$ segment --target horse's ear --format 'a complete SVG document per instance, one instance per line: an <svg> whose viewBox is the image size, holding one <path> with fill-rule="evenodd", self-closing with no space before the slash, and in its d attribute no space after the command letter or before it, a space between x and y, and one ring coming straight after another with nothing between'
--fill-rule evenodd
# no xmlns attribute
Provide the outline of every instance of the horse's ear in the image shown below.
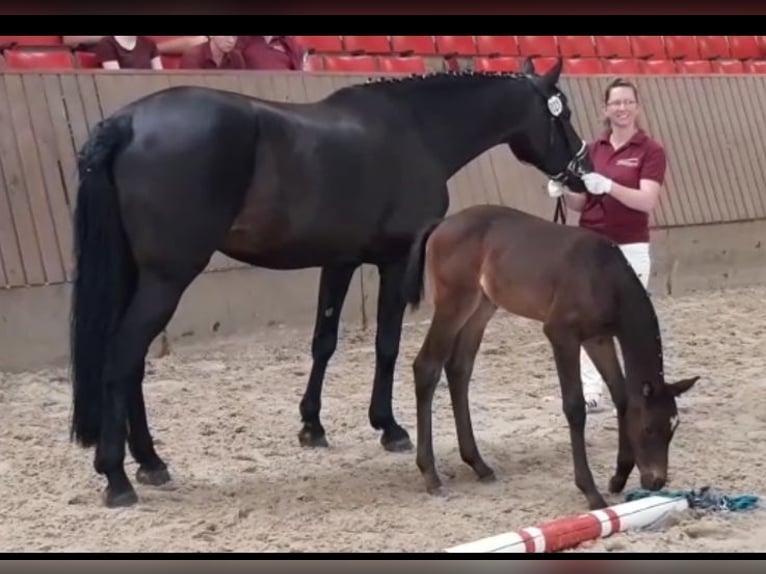
<svg viewBox="0 0 766 574"><path fill-rule="evenodd" d="M667 385L672 395L676 397L681 395L686 392L693 387L695 383L699 380L700 376L695 376L695 377L684 379L674 383L670 383Z"/></svg>
<svg viewBox="0 0 766 574"><path fill-rule="evenodd" d="M548 88L552 89L558 83L559 79L563 66L563 61L562 57L558 57L555 65L543 75L543 82Z"/></svg>
<svg viewBox="0 0 766 574"><path fill-rule="evenodd" d="M521 72L523 74L534 74L535 72L534 65L531 57L527 56L524 61L522 65Z"/></svg>

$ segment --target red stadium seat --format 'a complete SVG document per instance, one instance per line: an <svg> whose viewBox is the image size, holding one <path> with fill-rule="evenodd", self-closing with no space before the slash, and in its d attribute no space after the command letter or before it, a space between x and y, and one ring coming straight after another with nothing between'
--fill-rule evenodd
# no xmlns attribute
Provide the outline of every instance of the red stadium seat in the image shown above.
<svg viewBox="0 0 766 574"><path fill-rule="evenodd" d="M729 58L731 57L731 53L727 39L725 36L696 36L699 53L701 59L710 59Z"/></svg>
<svg viewBox="0 0 766 574"><path fill-rule="evenodd" d="M163 69L169 70L174 69L179 69L182 57L181 55L161 54L161 58Z"/></svg>
<svg viewBox="0 0 766 574"><path fill-rule="evenodd" d="M563 58L563 64L562 73L573 75L590 75L603 73L603 67L602 60L598 58Z"/></svg>
<svg viewBox="0 0 766 574"><path fill-rule="evenodd" d="M70 50L45 50L11 49L4 52L6 63L8 69L74 69L74 61Z"/></svg>
<svg viewBox="0 0 766 574"><path fill-rule="evenodd" d="M476 54L477 50L473 36L435 36L435 41L437 52L442 55L447 56L471 56Z"/></svg>
<svg viewBox="0 0 766 574"><path fill-rule="evenodd" d="M426 66L422 57L416 56L383 56L378 59L380 71L390 73L421 74L427 73Z"/></svg>
<svg viewBox="0 0 766 574"><path fill-rule="evenodd" d="M0 36L0 48L19 46L39 47L50 46L58 46L62 44L62 36Z"/></svg>
<svg viewBox="0 0 766 574"><path fill-rule="evenodd" d="M641 75L643 72L640 64L641 60L630 58L617 58L615 59L607 59L603 60L603 67L605 73L617 75Z"/></svg>
<svg viewBox="0 0 766 574"><path fill-rule="evenodd" d="M761 59L761 49L757 36L728 36L729 45L731 49L731 57L737 59L745 60L750 59Z"/></svg>
<svg viewBox="0 0 766 574"><path fill-rule="evenodd" d="M652 59L661 60L667 58L665 48L662 36L630 36L630 41L632 53L634 57L644 59Z"/></svg>
<svg viewBox="0 0 766 574"><path fill-rule="evenodd" d="M640 66L643 73L651 75L674 75L678 73L676 65L673 60L659 59L653 59L649 60L640 60Z"/></svg>
<svg viewBox="0 0 766 574"><path fill-rule="evenodd" d="M515 36L476 36L477 54L484 56L517 56L519 52L518 42Z"/></svg>
<svg viewBox="0 0 766 574"><path fill-rule="evenodd" d="M592 36L557 36L558 48L562 57L569 58L591 58L597 56L595 45Z"/></svg>
<svg viewBox="0 0 766 574"><path fill-rule="evenodd" d="M559 55L558 49L555 36L518 36L519 52L521 56L540 57L554 57Z"/></svg>
<svg viewBox="0 0 766 574"><path fill-rule="evenodd" d="M632 53L629 38L629 36L595 36L595 44L597 55L603 58L632 58Z"/></svg>
<svg viewBox="0 0 766 574"><path fill-rule="evenodd" d="M346 52L353 54L387 54L391 52L391 48L388 36L344 36L343 42Z"/></svg>
<svg viewBox="0 0 766 574"><path fill-rule="evenodd" d="M372 56L362 55L364 56L325 56L325 70L335 72L368 72L377 71L377 64L376 59Z"/></svg>
<svg viewBox="0 0 766 574"><path fill-rule="evenodd" d="M324 70L324 60L322 56L315 54L309 54L306 59L305 67L305 71L311 72Z"/></svg>
<svg viewBox="0 0 766 574"><path fill-rule="evenodd" d="M75 51L74 54L76 65L77 68L84 69L100 69L101 66L95 53L86 51Z"/></svg>
<svg viewBox="0 0 766 574"><path fill-rule="evenodd" d="M741 60L733 60L713 60L711 63L713 72L721 74L742 74L746 73L745 66Z"/></svg>
<svg viewBox="0 0 766 574"><path fill-rule="evenodd" d="M397 54L406 55L436 55L436 49L433 36L391 36L392 52Z"/></svg>
<svg viewBox="0 0 766 574"><path fill-rule="evenodd" d="M679 60L678 65L679 74L710 74L714 72L710 60Z"/></svg>
<svg viewBox="0 0 766 574"><path fill-rule="evenodd" d="M762 60L752 61L744 62L744 66L747 73L758 74L766 74L766 61Z"/></svg>
<svg viewBox="0 0 766 574"><path fill-rule="evenodd" d="M514 57L498 57L492 58L484 57L480 57L473 60L475 70L479 71L496 72L518 72L521 68L520 58Z"/></svg>
<svg viewBox="0 0 766 574"><path fill-rule="evenodd" d="M667 56L670 59L700 60L699 50L694 36L665 36L664 40Z"/></svg>
<svg viewBox="0 0 766 574"><path fill-rule="evenodd" d="M293 39L306 50L309 52L334 53L338 53L343 52L343 48L340 36L294 36Z"/></svg>
<svg viewBox="0 0 766 574"><path fill-rule="evenodd" d="M540 57L536 58L533 58L533 62L536 74L544 74L552 68L557 64L558 58L556 57Z"/></svg>

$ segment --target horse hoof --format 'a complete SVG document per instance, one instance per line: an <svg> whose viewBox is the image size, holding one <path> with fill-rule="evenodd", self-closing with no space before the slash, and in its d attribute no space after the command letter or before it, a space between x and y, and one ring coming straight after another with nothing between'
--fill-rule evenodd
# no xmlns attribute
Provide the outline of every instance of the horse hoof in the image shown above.
<svg viewBox="0 0 766 574"><path fill-rule="evenodd" d="M608 505L604 499L601 495L596 495L589 499L589 507L590 511L603 509L607 507Z"/></svg>
<svg viewBox="0 0 766 574"><path fill-rule="evenodd" d="M387 452L406 452L414 449L413 443L411 441L407 432L403 429L399 427L389 431L384 431L384 432L381 438L381 444Z"/></svg>
<svg viewBox="0 0 766 574"><path fill-rule="evenodd" d="M488 484L496 482L496 475L492 469L488 469L485 471L480 472L482 473L477 473L479 482Z"/></svg>
<svg viewBox="0 0 766 574"><path fill-rule="evenodd" d="M300 445L303 447L312 448L328 448L329 446L328 442L324 434L316 434L307 429L302 429L298 436Z"/></svg>
<svg viewBox="0 0 766 574"><path fill-rule="evenodd" d="M428 494L434 497L439 498L445 498L447 493L444 487L440 484L437 485L427 486L427 490Z"/></svg>
<svg viewBox="0 0 766 574"><path fill-rule="evenodd" d="M622 492L626 484L627 478L616 475L611 478L609 482L608 489L611 494L618 494Z"/></svg>
<svg viewBox="0 0 766 574"><path fill-rule="evenodd" d="M171 476L166 468L162 468L154 470L150 470L140 467L136 473L136 478L139 483L152 486L161 486L171 481Z"/></svg>
<svg viewBox="0 0 766 574"><path fill-rule="evenodd" d="M107 488L104 494L104 505L108 508L130 507L138 502L138 498L136 493L133 489L115 494Z"/></svg>

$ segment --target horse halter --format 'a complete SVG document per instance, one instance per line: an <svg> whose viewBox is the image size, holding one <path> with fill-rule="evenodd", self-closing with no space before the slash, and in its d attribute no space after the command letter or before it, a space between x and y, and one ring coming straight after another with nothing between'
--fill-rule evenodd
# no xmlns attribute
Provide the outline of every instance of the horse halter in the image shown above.
<svg viewBox="0 0 766 574"><path fill-rule="evenodd" d="M587 154L587 145L585 141L582 141L579 150L575 153L565 169L550 178L562 184L568 174L578 177L582 177L585 173L581 163ZM549 147L553 146L554 133L557 122L563 110L563 104L558 93L551 96L547 99L547 106L550 114ZM573 151L570 139L565 137L566 144L570 152Z"/></svg>

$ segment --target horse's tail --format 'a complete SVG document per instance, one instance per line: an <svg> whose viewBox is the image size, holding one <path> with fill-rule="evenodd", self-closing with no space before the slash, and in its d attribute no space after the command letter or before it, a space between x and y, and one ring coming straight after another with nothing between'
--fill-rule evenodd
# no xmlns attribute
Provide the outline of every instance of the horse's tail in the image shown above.
<svg viewBox="0 0 766 574"><path fill-rule="evenodd" d="M111 334L135 291L137 267L129 247L122 222L117 192L112 175L113 159L133 137L131 115L122 115L100 122L78 156L79 187L74 222L74 241L76 269L71 302L70 355L73 392L73 409L70 436L83 446L92 446L98 442L100 432L103 397L103 372Z"/></svg>
<svg viewBox="0 0 766 574"><path fill-rule="evenodd" d="M413 310L417 309L423 296L424 288L424 273L426 244L428 239L432 233L441 222L441 218L427 223L420 231L411 246L409 257L404 277L404 295L407 303L411 306Z"/></svg>

